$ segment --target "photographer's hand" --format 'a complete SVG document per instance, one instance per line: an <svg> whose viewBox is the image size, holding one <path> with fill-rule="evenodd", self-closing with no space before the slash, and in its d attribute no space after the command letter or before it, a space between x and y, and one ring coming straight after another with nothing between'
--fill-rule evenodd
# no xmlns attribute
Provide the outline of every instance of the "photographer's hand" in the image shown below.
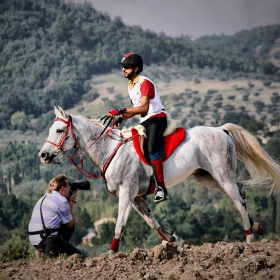
<svg viewBox="0 0 280 280"><path fill-rule="evenodd" d="M73 193L69 199L70 210L73 217L74 217L74 213L78 197L78 188L77 190L73 192Z"/></svg>

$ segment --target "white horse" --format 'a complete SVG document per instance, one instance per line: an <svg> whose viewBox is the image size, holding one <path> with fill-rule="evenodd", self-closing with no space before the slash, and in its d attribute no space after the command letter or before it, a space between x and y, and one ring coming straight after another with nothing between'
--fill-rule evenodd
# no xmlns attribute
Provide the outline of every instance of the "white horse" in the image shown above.
<svg viewBox="0 0 280 280"><path fill-rule="evenodd" d="M47 139L38 155L41 159L42 163L49 164L57 157L61 157L64 153L75 146L81 149L83 153L103 174L106 180L106 186L111 193L119 197L118 217L115 229L115 235L109 252L118 252L120 240L124 232L132 206L140 214L152 229L156 230L161 237L169 242L175 242L176 238L164 230L157 221L147 203L146 195L149 189L152 167L144 163L138 156L131 140L131 130L123 131L105 128L104 124L99 120L92 120L79 116L69 115L60 108L55 108L56 120L49 130L49 134ZM280 192L280 167L264 150L253 135L243 128L234 124L229 123L219 127L208 127L198 126L187 130L186 138L176 149L173 153L164 163L164 177L167 188L175 185L192 175L197 182L209 188L228 194L241 214L247 243L254 242L253 232L263 235L263 229L260 223L254 223L248 215L244 191L241 184L236 182L236 174L237 156L244 162L251 176L251 180L246 182L252 185L263 184L272 181L271 192Z"/></svg>

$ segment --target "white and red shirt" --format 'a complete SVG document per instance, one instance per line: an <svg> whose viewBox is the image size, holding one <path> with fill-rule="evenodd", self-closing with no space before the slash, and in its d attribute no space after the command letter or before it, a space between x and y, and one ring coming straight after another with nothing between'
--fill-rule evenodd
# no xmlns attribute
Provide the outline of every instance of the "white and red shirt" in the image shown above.
<svg viewBox="0 0 280 280"><path fill-rule="evenodd" d="M155 84L148 78L144 76L140 75L136 76L134 80L129 82L128 85L128 91L133 107L137 107L141 105L141 97L145 96L149 96L150 98L149 108L148 112L146 116L140 118L141 123L148 119L152 117L162 117L167 115L161 102Z"/></svg>

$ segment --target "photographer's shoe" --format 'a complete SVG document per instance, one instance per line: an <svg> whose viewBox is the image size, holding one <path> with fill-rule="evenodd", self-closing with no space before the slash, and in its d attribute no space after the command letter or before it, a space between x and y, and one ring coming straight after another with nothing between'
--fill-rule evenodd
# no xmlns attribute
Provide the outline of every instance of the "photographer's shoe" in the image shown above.
<svg viewBox="0 0 280 280"><path fill-rule="evenodd" d="M164 191L162 187L158 186L155 190L155 195L154 202L156 203L164 201L169 199L169 198L165 192Z"/></svg>

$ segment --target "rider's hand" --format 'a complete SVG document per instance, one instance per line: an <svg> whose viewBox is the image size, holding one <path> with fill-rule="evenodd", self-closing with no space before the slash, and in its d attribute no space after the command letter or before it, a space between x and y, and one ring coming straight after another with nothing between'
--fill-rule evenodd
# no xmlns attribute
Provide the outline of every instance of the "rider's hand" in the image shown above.
<svg viewBox="0 0 280 280"><path fill-rule="evenodd" d="M124 114L125 113L127 109L122 107L118 109L114 109L110 111L109 110L109 115L114 116L114 117L120 115Z"/></svg>

